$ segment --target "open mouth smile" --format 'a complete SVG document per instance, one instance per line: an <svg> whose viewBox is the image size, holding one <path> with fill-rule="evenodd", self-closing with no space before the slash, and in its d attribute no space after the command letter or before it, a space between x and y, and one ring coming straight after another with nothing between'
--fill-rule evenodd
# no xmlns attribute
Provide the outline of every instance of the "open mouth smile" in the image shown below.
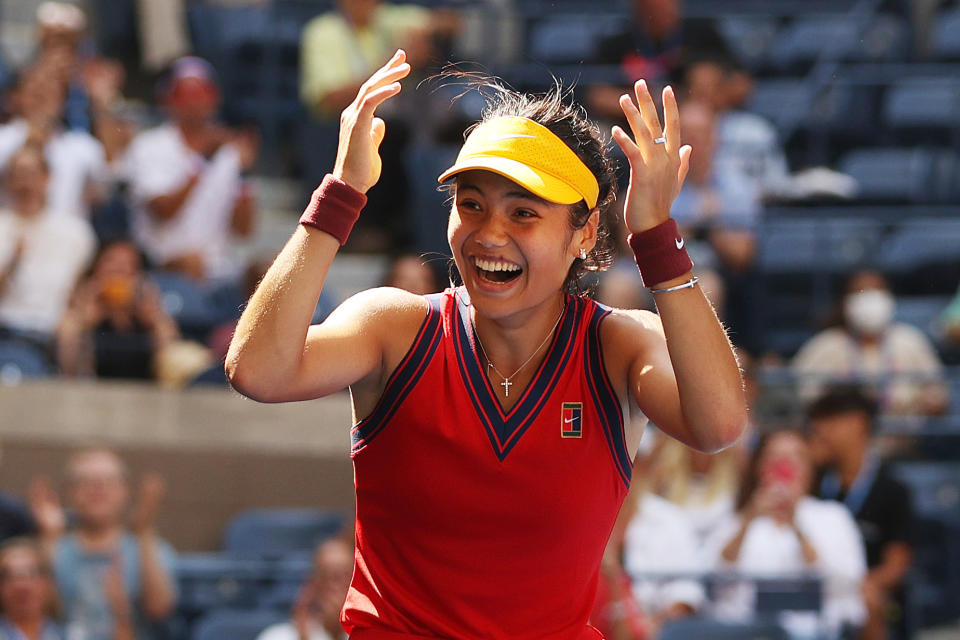
<svg viewBox="0 0 960 640"><path fill-rule="evenodd" d="M520 265L501 259L491 259L474 256L472 260L474 266L480 279L486 282L496 284L504 284L513 281L522 274L523 269Z"/></svg>

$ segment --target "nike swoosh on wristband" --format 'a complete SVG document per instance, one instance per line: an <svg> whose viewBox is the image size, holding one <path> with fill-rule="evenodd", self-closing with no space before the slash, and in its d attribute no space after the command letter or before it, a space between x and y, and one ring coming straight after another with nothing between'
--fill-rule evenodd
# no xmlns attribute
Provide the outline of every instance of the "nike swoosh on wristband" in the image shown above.
<svg viewBox="0 0 960 640"><path fill-rule="evenodd" d="M679 239L675 239L675 243L676 247L678 250L682 250L684 246L685 242L685 240L681 238L677 238Z"/></svg>

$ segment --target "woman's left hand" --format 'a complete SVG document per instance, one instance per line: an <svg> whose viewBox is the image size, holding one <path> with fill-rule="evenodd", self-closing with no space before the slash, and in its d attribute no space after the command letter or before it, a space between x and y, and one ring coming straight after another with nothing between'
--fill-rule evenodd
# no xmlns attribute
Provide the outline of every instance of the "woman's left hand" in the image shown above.
<svg viewBox="0 0 960 640"><path fill-rule="evenodd" d="M688 145L680 145L679 111L673 90L668 85L663 91L663 98L665 126L661 127L655 104L643 79L635 84L636 103L627 93L620 97L620 103L633 134L633 139L620 126L614 126L612 132L614 139L626 155L630 165L630 178L624 210L625 223L629 233L639 233L665 222L669 217L671 204L678 194L687 173L692 148Z"/></svg>

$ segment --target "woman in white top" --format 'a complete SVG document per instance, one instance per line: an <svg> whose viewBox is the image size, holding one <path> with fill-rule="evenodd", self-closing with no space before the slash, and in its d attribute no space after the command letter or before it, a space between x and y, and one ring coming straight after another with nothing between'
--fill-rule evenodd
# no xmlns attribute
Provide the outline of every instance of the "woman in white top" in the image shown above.
<svg viewBox="0 0 960 640"><path fill-rule="evenodd" d="M799 573L819 575L823 582L822 612L819 620L795 616L782 620L790 630L808 632L820 624L833 636L846 627L859 627L866 617L860 589L866 570L863 542L853 518L842 504L809 496L813 473L808 444L798 432L782 430L768 433L760 441L750 465L738 503L738 511L719 526L707 546L719 568L762 577L796 577ZM747 618L751 616L755 598L752 586L742 583L722 589L717 598L717 614L729 618Z"/></svg>

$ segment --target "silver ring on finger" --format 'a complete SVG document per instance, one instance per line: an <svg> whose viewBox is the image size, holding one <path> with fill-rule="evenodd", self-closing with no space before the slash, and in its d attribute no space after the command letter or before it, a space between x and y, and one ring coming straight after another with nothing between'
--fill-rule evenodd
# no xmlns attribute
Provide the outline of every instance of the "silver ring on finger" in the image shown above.
<svg viewBox="0 0 960 640"><path fill-rule="evenodd" d="M663 136L656 138L653 141L654 144L665 144L667 139Z"/></svg>

